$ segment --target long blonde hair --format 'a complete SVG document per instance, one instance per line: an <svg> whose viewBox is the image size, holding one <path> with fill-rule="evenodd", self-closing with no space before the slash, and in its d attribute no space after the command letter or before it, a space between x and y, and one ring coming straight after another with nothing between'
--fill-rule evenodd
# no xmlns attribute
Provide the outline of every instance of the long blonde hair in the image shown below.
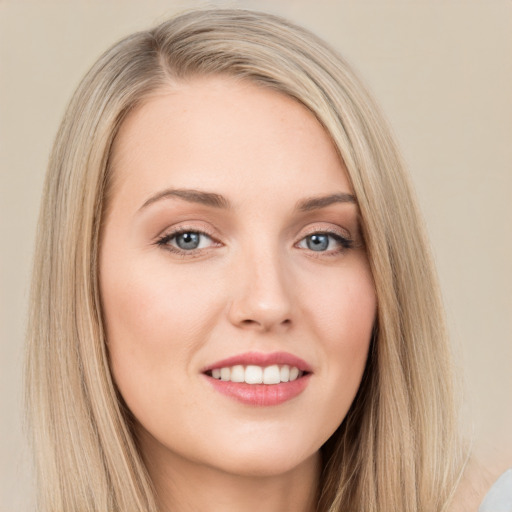
<svg viewBox="0 0 512 512"><path fill-rule="evenodd" d="M100 234L110 187L109 157L114 138L125 116L155 91L196 75L222 74L248 80L294 97L312 111L330 134L346 166L360 210L361 223L378 298L378 314L368 362L359 392L345 420L322 448L324 466L319 491L318 510L331 512L440 511L446 507L460 471L460 452L449 352L436 278L411 188L390 131L370 96L345 61L316 36L277 17L259 12L220 9L189 12L151 30L128 36L104 54L85 77L72 99L59 131L50 160L39 221L29 323L26 374L26 401L35 457L40 511L124 511L157 512L154 491L132 435L130 419L110 374L98 284L98 254Z"/></svg>

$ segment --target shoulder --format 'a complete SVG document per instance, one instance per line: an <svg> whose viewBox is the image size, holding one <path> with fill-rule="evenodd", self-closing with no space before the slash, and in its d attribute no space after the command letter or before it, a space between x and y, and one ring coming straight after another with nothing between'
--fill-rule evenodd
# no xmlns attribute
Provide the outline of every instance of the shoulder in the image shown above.
<svg viewBox="0 0 512 512"><path fill-rule="evenodd" d="M501 464L491 463L482 460L472 459L468 464L452 501L449 512L512 512L512 469L508 469Z"/></svg>
<svg viewBox="0 0 512 512"><path fill-rule="evenodd" d="M504 472L498 479L486 495L478 511L481 512L512 512L512 468Z"/></svg>

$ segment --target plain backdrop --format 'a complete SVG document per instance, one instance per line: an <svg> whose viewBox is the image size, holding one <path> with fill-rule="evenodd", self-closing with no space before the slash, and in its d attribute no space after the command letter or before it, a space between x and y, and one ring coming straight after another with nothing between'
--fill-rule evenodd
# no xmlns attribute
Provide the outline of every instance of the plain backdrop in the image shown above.
<svg viewBox="0 0 512 512"><path fill-rule="evenodd" d="M429 232L438 267L453 342L463 374L465 391L464 422L467 435L474 439L477 449L492 450L512 465L512 21L512 0L424 0L252 1L210 2L146 0L0 1L0 239L1 243L0 306L0 511L8 512L28 510L31 494L30 471L23 439L21 412L21 369L31 262L38 209L48 154L65 106L79 80L102 51L128 33L152 26L173 14L195 6L217 5L255 8L281 14L317 32L336 47L355 67L373 92L391 122L410 169Z"/></svg>

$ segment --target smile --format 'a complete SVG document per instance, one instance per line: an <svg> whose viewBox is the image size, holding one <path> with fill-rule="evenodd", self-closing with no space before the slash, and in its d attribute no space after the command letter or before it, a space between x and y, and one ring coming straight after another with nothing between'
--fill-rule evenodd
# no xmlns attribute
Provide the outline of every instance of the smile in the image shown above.
<svg viewBox="0 0 512 512"><path fill-rule="evenodd" d="M251 385L258 384L262 384L273 385L285 382L291 382L303 376L305 374L295 366L283 365L274 365L263 367L252 365L245 366L241 365L236 365L231 367L216 368L206 373L215 379L237 383L244 382Z"/></svg>
<svg viewBox="0 0 512 512"><path fill-rule="evenodd" d="M281 404L297 396L304 391L310 379L312 372L311 367L302 359L287 353L280 352L271 354L251 353L242 354L218 362L206 368L202 372L211 386L220 393L246 405L261 406L272 406Z"/></svg>

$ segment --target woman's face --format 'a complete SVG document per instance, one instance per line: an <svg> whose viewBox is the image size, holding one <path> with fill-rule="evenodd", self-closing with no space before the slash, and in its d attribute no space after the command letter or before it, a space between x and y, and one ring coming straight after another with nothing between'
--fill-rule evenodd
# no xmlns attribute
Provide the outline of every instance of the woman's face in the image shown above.
<svg viewBox="0 0 512 512"><path fill-rule="evenodd" d="M113 377L134 418L144 455L174 464L181 461L237 474L272 475L286 472L311 459L344 419L358 389L367 357L376 308L374 287L358 224L358 213L344 166L324 129L306 108L282 94L245 82L220 77L196 79L154 96L127 117L116 139L112 161L114 176L110 207L101 238L100 283Z"/></svg>

